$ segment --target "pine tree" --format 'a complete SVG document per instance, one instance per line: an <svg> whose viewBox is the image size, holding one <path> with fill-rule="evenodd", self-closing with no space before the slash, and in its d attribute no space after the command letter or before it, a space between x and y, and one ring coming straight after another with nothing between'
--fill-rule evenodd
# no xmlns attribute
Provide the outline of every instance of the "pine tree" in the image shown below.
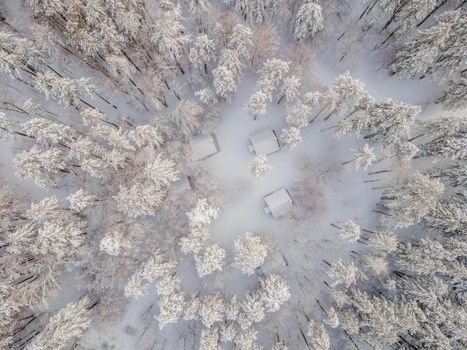
<svg viewBox="0 0 467 350"><path fill-rule="evenodd" d="M254 158L254 159L250 164L249 166L251 174L256 178L260 180L264 177L267 172L273 169L273 167L268 161L267 156L263 155L259 155Z"/></svg>
<svg viewBox="0 0 467 350"><path fill-rule="evenodd" d="M439 202L428 214L424 219L427 226L435 228L446 233L462 233L467 227L467 216L465 204L461 201L465 198L460 197L460 199L455 198L447 202Z"/></svg>
<svg viewBox="0 0 467 350"><path fill-rule="evenodd" d="M267 246L262 243L260 237L254 236L248 231L244 236L234 241L234 249L235 253L233 266L238 268L246 275L251 275L255 273L255 270L263 264L267 256L268 251Z"/></svg>
<svg viewBox="0 0 467 350"><path fill-rule="evenodd" d="M420 147L420 155L426 157L433 157L433 162L438 162L445 159L458 160L463 159L466 155L466 148L467 120L464 116L446 115L441 115L421 124L421 130L424 134L432 138L430 141L423 143Z"/></svg>
<svg viewBox="0 0 467 350"><path fill-rule="evenodd" d="M390 216L386 216L382 219L395 227L407 227L417 223L435 207L439 198L443 193L445 189L444 185L440 183L438 179L431 179L427 176L416 172L413 176L402 180L394 185L382 198L385 202L385 207L389 210Z"/></svg>
<svg viewBox="0 0 467 350"><path fill-rule="evenodd" d="M300 102L287 108L287 113L286 120L288 125L292 127L301 128L308 126L312 108L307 104Z"/></svg>
<svg viewBox="0 0 467 350"><path fill-rule="evenodd" d="M58 102L67 106L70 105L77 106L81 100L80 95L82 93L93 96L95 88L90 78L81 78L77 79L57 77L54 73L48 72L44 74L38 72L35 82L35 88L40 92L44 94L47 99L56 99Z"/></svg>
<svg viewBox="0 0 467 350"><path fill-rule="evenodd" d="M50 318L44 329L27 345L25 349L30 350L50 350L55 349L59 350L67 347L73 339L79 338L89 327L91 323L90 316L92 316L88 307L89 299L85 297L76 303L71 303L67 305Z"/></svg>
<svg viewBox="0 0 467 350"><path fill-rule="evenodd" d="M52 16L56 14L56 13L60 14L64 12L65 8L61 0L28 0L28 3L36 13L43 14L47 16Z"/></svg>
<svg viewBox="0 0 467 350"><path fill-rule="evenodd" d="M224 0L225 2L234 4L235 10L239 11L243 15L244 19L252 23L256 23L258 24L264 22L270 15L275 13L277 5L274 1L270 0Z"/></svg>
<svg viewBox="0 0 467 350"><path fill-rule="evenodd" d="M202 350L216 350L218 349L219 337L219 331L217 327L213 327L215 328L208 328L210 329L203 328L202 333L201 331L200 345L199 349Z"/></svg>
<svg viewBox="0 0 467 350"><path fill-rule="evenodd" d="M376 160L376 157L373 151L373 148L372 148L368 146L370 145L366 144L361 148L352 149L353 155L354 153L355 158L352 160L341 163L343 164L347 164L353 162L356 170L360 169L361 167L364 171L365 170Z"/></svg>
<svg viewBox="0 0 467 350"><path fill-rule="evenodd" d="M415 118L421 112L421 107L416 106L412 106L402 102L396 102L391 99L387 99L382 102L375 104L369 112L369 123L370 129L367 131L374 131L364 137L372 142L381 142L388 144L399 142L404 140L404 138L408 136L411 126Z"/></svg>
<svg viewBox="0 0 467 350"><path fill-rule="evenodd" d="M24 151L16 156L14 160L15 167L17 168L17 175L22 178L30 177L35 181L37 185L44 188L50 185L55 186L58 184L59 176L62 173L68 173L65 155L62 151L57 148L53 148L43 151L35 145L33 148L28 151Z"/></svg>
<svg viewBox="0 0 467 350"><path fill-rule="evenodd" d="M175 292L161 298L159 305L159 315L154 317L159 323L159 328L162 329L167 325L172 323L176 323L180 317L183 311L186 302L183 293L179 292Z"/></svg>
<svg viewBox="0 0 467 350"><path fill-rule="evenodd" d="M465 58L465 54L466 44L464 39L467 32L466 28L467 24L467 16L461 15L456 23L454 23L451 29L451 35L446 44L444 49L438 57L427 74L437 77L443 80L450 76L453 72L458 72L460 67L463 67L463 63ZM466 73L461 71L461 75Z"/></svg>
<svg viewBox="0 0 467 350"><path fill-rule="evenodd" d="M260 289L264 305L266 312L275 312L279 310L281 306L287 302L291 297L290 291L288 286L286 280L280 276L275 274L272 274L263 279L260 280Z"/></svg>
<svg viewBox="0 0 467 350"><path fill-rule="evenodd" d="M467 76L464 72L459 78L454 78L448 82L448 87L445 93L437 102L442 102L448 109L453 110L461 110L467 106Z"/></svg>
<svg viewBox="0 0 467 350"><path fill-rule="evenodd" d="M295 40L300 40L305 39L309 37L313 38L317 33L323 29L323 22L322 9L320 5L313 0L306 0L301 6L298 10L295 20L294 34Z"/></svg>
<svg viewBox="0 0 467 350"><path fill-rule="evenodd" d="M436 0L412 0L414 1L402 2L400 4L400 8L395 13L394 17L397 23L397 27L393 30L389 36L384 42L385 42L390 38L394 36L395 39L398 39L427 16L436 6Z"/></svg>
<svg viewBox="0 0 467 350"><path fill-rule="evenodd" d="M118 210L119 210L128 216L134 218L147 215L154 215L161 204L167 193L165 189L161 189L151 184L135 184L134 186L128 187L121 186L117 195L113 197L117 205Z"/></svg>
<svg viewBox="0 0 467 350"><path fill-rule="evenodd" d="M20 76L21 74L26 72L34 76L36 75L36 71L35 66L39 64L44 59L44 55L33 42L8 32L0 32L0 68L7 74L13 76Z"/></svg>
<svg viewBox="0 0 467 350"><path fill-rule="evenodd" d="M298 146L298 144L302 141L300 129L297 128L293 126L286 129L283 129L279 138L280 143L285 146L292 149Z"/></svg>
<svg viewBox="0 0 467 350"><path fill-rule="evenodd" d="M314 348L324 350L331 350L331 345L329 336L324 326L315 322L314 320L310 320L308 324L308 330L307 335L311 338L310 341Z"/></svg>
<svg viewBox="0 0 467 350"><path fill-rule="evenodd" d="M356 242L360 237L361 233L361 229L359 225L355 224L351 219L343 224L339 230L340 232L341 237L348 240L352 242Z"/></svg>
<svg viewBox="0 0 467 350"><path fill-rule="evenodd" d="M200 277L204 277L211 274L216 271L221 271L224 263L225 255L225 250L221 248L216 244L207 247L198 254L195 255L196 267L197 272Z"/></svg>
<svg viewBox="0 0 467 350"><path fill-rule="evenodd" d="M121 252L123 244L123 237L121 233L117 231L110 233L108 233L103 237L99 243L99 250L104 252L112 256L118 256Z"/></svg>
<svg viewBox="0 0 467 350"><path fill-rule="evenodd" d="M67 144L72 139L76 137L76 131L72 127L59 123L54 123L50 122L46 119L42 118L34 118L26 122L21 125L23 130L25 134L34 138L35 138L38 143L43 143L47 145L60 144Z"/></svg>
<svg viewBox="0 0 467 350"><path fill-rule="evenodd" d="M452 11L443 14L439 19L437 24L428 29L420 31L404 45L401 51L399 51L395 60L391 65L390 69L397 77L406 78L412 77L418 73L422 73L433 63L445 46L451 34L451 30L453 26L458 20L460 15L460 11Z"/></svg>
<svg viewBox="0 0 467 350"><path fill-rule="evenodd" d="M201 34L195 38L193 47L189 50L189 60L194 69L205 72L205 74L208 74L207 65L213 58L213 56L215 49L215 44L213 40L209 38L206 34Z"/></svg>
<svg viewBox="0 0 467 350"><path fill-rule="evenodd" d="M250 60L253 48L253 33L251 29L247 26L242 24L236 24L233 28L227 44L227 48L231 50L235 50L240 60L244 63Z"/></svg>
<svg viewBox="0 0 467 350"><path fill-rule="evenodd" d="M347 288L356 282L359 276L359 271L352 262L347 263L340 259L333 264L332 264L327 273L333 280L332 285L335 286L342 284Z"/></svg>
<svg viewBox="0 0 467 350"><path fill-rule="evenodd" d="M205 199L200 199L196 202L196 206L191 211L186 214L189 220L191 226L198 226L209 225L213 219L217 219L219 209L208 202L208 200L204 198Z"/></svg>
<svg viewBox="0 0 467 350"><path fill-rule="evenodd" d="M369 246L375 250L380 254L389 254L395 252L397 249L399 242L396 236L393 232L387 231L380 231L370 237Z"/></svg>
<svg viewBox="0 0 467 350"><path fill-rule="evenodd" d="M223 316L225 309L225 302L221 294L216 292L208 295L204 297L203 301L199 310L199 315L204 326L210 329L214 323L219 322L223 320Z"/></svg>
<svg viewBox="0 0 467 350"><path fill-rule="evenodd" d="M259 72L259 77L255 89L255 93L251 96L246 108L246 109L256 117L260 115L265 115L267 104L272 101L272 94L282 81L289 70L289 62L286 62L279 59L268 59Z"/></svg>
<svg viewBox="0 0 467 350"><path fill-rule="evenodd" d="M281 96L278 102L279 103L284 99L286 100L285 101L290 103L291 102L295 100L299 94L301 85L301 79L295 75L292 75L289 77L284 78L282 85L280 88Z"/></svg>

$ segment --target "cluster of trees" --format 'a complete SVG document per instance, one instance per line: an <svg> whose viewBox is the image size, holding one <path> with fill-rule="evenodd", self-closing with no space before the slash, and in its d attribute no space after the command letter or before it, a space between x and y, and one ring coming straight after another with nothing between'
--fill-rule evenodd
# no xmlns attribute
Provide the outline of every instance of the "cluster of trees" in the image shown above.
<svg viewBox="0 0 467 350"><path fill-rule="evenodd" d="M436 239L427 238L399 241L393 233L386 231L371 233L366 241L371 251L367 254L358 254L354 256L356 263L352 262L338 261L332 264L328 272L332 280L330 287L334 305L325 311L324 323L330 327L343 329L350 340L355 342L362 341L376 348L424 348L439 347L449 349L460 349L464 347L465 338L463 332L466 317L465 302L465 289L462 282L465 278L466 272L463 260L467 251L465 244L464 232L458 231L454 233L445 231L441 225L436 230L444 231L441 237ZM465 229L467 223L465 213L461 226Z"/></svg>
<svg viewBox="0 0 467 350"><path fill-rule="evenodd" d="M44 322L46 317L43 311L47 309L49 300L60 288L59 283L63 273L79 264L88 244L88 228L86 222L77 211L66 209L57 197L49 197L28 207L26 197L22 197L10 184L2 183L0 190L1 203L0 218L1 235L0 239L2 252L0 259L1 266L0 325L0 349L18 348L37 349L46 349L64 346L81 335L90 325L90 301L87 297L75 304L70 304L51 318L44 328L39 322Z"/></svg>

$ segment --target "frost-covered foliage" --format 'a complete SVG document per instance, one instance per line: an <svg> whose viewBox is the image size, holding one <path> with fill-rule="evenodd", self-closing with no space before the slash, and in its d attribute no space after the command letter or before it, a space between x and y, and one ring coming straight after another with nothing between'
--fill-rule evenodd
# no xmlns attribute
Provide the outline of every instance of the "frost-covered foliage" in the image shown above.
<svg viewBox="0 0 467 350"><path fill-rule="evenodd" d="M382 219L395 227L406 227L417 223L436 206L438 200L445 190L445 186L436 179L430 179L428 176L417 173L412 176L402 180L391 189L381 198L385 200L385 206L389 211L391 216L386 216Z"/></svg>
<svg viewBox="0 0 467 350"><path fill-rule="evenodd" d="M64 349L72 340L77 339L91 326L91 312L88 307L89 303L89 299L85 297L78 302L69 304L52 316L44 328L25 348L29 350L50 349Z"/></svg>
<svg viewBox="0 0 467 350"><path fill-rule="evenodd" d="M267 172L273 169L273 166L269 163L266 155L257 155L250 164L249 166L251 174L256 178L261 180L264 177Z"/></svg>
<svg viewBox="0 0 467 350"><path fill-rule="evenodd" d="M301 6L298 10L296 15L294 31L294 37L298 40L305 39L309 37L314 37L316 33L323 29L323 22L322 9L320 5L313 0L306 0Z"/></svg>
<svg viewBox="0 0 467 350"><path fill-rule="evenodd" d="M257 236L253 236L251 232L247 232L244 236L234 241L235 261L234 266L242 270L243 273L247 275L251 275L255 272L256 268L260 267L264 262L267 256L267 246L261 242L261 238Z"/></svg>

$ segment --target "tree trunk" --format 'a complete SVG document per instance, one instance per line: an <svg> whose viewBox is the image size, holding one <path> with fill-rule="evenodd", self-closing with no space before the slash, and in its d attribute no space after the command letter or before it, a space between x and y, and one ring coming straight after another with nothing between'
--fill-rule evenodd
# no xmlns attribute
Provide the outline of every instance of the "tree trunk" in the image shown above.
<svg viewBox="0 0 467 350"><path fill-rule="evenodd" d="M427 20L441 7L445 4L446 4L447 0L442 0L425 18L415 26L418 28L419 27Z"/></svg>

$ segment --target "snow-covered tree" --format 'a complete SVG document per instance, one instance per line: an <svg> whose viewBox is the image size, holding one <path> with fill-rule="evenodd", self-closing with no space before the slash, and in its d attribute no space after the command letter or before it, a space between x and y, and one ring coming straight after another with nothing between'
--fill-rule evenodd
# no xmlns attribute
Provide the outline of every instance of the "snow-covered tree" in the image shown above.
<svg viewBox="0 0 467 350"><path fill-rule="evenodd" d="M176 323L182 314L184 307L186 302L183 293L179 292L175 292L168 295L163 296L159 304L159 315L154 317L158 320L160 329L164 328L167 324Z"/></svg>
<svg viewBox="0 0 467 350"><path fill-rule="evenodd" d="M227 3L233 3L235 9L243 15L244 19L250 22L255 23L261 23L263 22L277 11L277 5L275 1L269 0L223 0Z"/></svg>
<svg viewBox="0 0 467 350"><path fill-rule="evenodd" d="M38 143L43 143L48 145L55 144L67 144L69 140L76 136L76 131L69 126L59 123L53 123L43 118L34 118L23 124L21 126L23 129L25 134L29 136L34 137Z"/></svg>
<svg viewBox="0 0 467 350"><path fill-rule="evenodd" d="M310 339L310 341L314 348L322 350L331 350L331 345L329 336L324 326L325 325L320 324L313 320L310 320L308 326L308 330L307 334Z"/></svg>
<svg viewBox="0 0 467 350"><path fill-rule="evenodd" d="M233 72L226 66L222 65L213 70L212 73L214 77L214 81L213 83L216 93L222 98L226 99L237 90L238 76Z"/></svg>
<svg viewBox="0 0 467 350"><path fill-rule="evenodd" d="M422 123L421 130L423 134L431 138L431 140L422 144L420 147L420 156L433 157L433 162L438 162L446 159L457 160L463 159L467 153L467 145L466 141L467 129L467 118L462 115L442 115L436 117L429 121Z"/></svg>
<svg viewBox="0 0 467 350"><path fill-rule="evenodd" d="M76 106L81 101L80 96L82 94L93 95L95 88L90 78L80 78L76 79L70 78L62 78L51 72L47 72L44 74L38 72L35 82L35 88L40 92L44 94L47 99L55 99L60 103L66 105L72 105Z"/></svg>
<svg viewBox="0 0 467 350"><path fill-rule="evenodd" d="M347 288L356 282L359 276L359 272L355 265L351 262L346 262L340 259L334 263L330 267L327 272L332 279L333 280L332 285L335 286L342 284Z"/></svg>
<svg viewBox="0 0 467 350"><path fill-rule="evenodd" d="M103 237L99 243L99 249L104 252L112 256L118 256L121 251L123 243L124 245L123 238L123 237L121 233L117 231L115 231L111 233L108 233Z"/></svg>
<svg viewBox="0 0 467 350"><path fill-rule="evenodd" d="M435 8L436 4L436 0L415 0L413 1L405 2L400 4L401 6L395 14L394 18L397 23L397 27L391 32L390 37L394 36L395 40L399 38L422 20Z"/></svg>
<svg viewBox="0 0 467 350"><path fill-rule="evenodd" d="M213 55L215 50L215 44L213 40L209 38L207 34L199 34L195 39L193 45L189 52L189 60L194 69L205 72L205 74L208 74L207 64L213 59Z"/></svg>
<svg viewBox="0 0 467 350"><path fill-rule="evenodd" d="M444 13L437 24L427 29L419 31L413 38L411 38L397 54L395 61L390 66L391 71L397 76L404 78L412 77L416 74L425 71L434 61L446 44L446 42L450 36L452 27L457 21L460 15L460 10Z"/></svg>
<svg viewBox="0 0 467 350"><path fill-rule="evenodd" d="M259 72L259 78L256 85L254 94L251 96L246 108L246 110L253 114L255 118L266 113L267 104L272 101L272 94L282 81L289 70L290 63L279 59L274 58L266 61Z"/></svg>
<svg viewBox="0 0 467 350"><path fill-rule="evenodd" d="M334 328L338 327L339 323L338 315L334 307L332 307L327 310L325 319L323 320L324 322L325 323L331 327Z"/></svg>
<svg viewBox="0 0 467 350"><path fill-rule="evenodd" d="M253 33L251 29L247 26L239 23L234 26L227 45L227 48L233 50L237 53L240 60L244 63L250 59L253 46Z"/></svg>
<svg viewBox="0 0 467 350"><path fill-rule="evenodd" d="M402 102L396 102L391 99L387 99L374 105L369 112L369 134L364 137L372 142L381 142L388 144L399 142L409 135L410 128L415 118L421 111L421 107L417 106L413 106Z"/></svg>
<svg viewBox="0 0 467 350"><path fill-rule="evenodd" d="M241 308L249 322L253 323L252 324L261 322L265 317L265 308L261 293L257 291L251 293L246 296L244 300L241 304Z"/></svg>
<svg viewBox="0 0 467 350"><path fill-rule="evenodd" d="M51 16L57 13L61 14L61 13L65 12L66 8L61 0L28 0L28 3L34 11L34 12L48 16Z"/></svg>
<svg viewBox="0 0 467 350"><path fill-rule="evenodd" d="M461 110L467 106L467 76L464 72L459 78L454 78L448 82L448 87L445 93L438 101L443 103L448 109L453 110L457 109Z"/></svg>
<svg viewBox="0 0 467 350"><path fill-rule="evenodd" d="M198 254L202 248L205 241L209 238L210 234L208 230L206 225L199 225L190 228L189 234L181 238L179 243L182 253L187 254L193 253Z"/></svg>
<svg viewBox="0 0 467 350"><path fill-rule="evenodd" d="M283 129L279 138L280 143L285 146L292 149L298 146L298 144L302 141L300 129L297 128L293 126L286 129Z"/></svg>
<svg viewBox="0 0 467 350"><path fill-rule="evenodd" d="M175 168L176 164L173 160L167 158L163 158L161 154L158 154L155 159L147 164L144 170L145 177L152 181L153 186L155 186L156 190L160 190L167 187L172 183L179 179L179 171Z"/></svg>
<svg viewBox="0 0 467 350"><path fill-rule="evenodd" d="M35 146L28 151L24 151L16 156L14 163L17 170L17 175L23 178L31 177L40 187L46 187L49 185L57 185L59 178L59 174L64 173L68 173L67 164L64 153L59 148L52 148L43 151L36 146Z"/></svg>
<svg viewBox="0 0 467 350"><path fill-rule="evenodd" d="M273 169L273 166L269 163L266 155L257 155L250 164L249 166L251 174L256 178L261 180L267 172Z"/></svg>
<svg viewBox="0 0 467 350"><path fill-rule="evenodd" d="M189 212L186 213L189 220L191 226L209 225L213 219L217 218L219 209L208 202L208 200L204 198L205 199L200 199L196 202L196 206Z"/></svg>
<svg viewBox="0 0 467 350"><path fill-rule="evenodd" d="M271 274L265 278L260 280L260 289L265 309L268 312L275 312L279 310L281 306L287 302L291 298L291 294L289 288L285 279L280 276L275 274Z"/></svg>
<svg viewBox="0 0 467 350"><path fill-rule="evenodd" d="M234 241L234 249L235 253L233 266L239 268L246 275L250 275L254 274L255 270L263 264L267 256L267 246L262 243L260 237L254 236L248 231L244 236Z"/></svg>
<svg viewBox="0 0 467 350"><path fill-rule="evenodd" d="M399 242L396 236L393 232L387 231L380 231L370 237L368 245L379 253L389 254L395 252L397 249Z"/></svg>
<svg viewBox="0 0 467 350"><path fill-rule="evenodd" d="M322 9L320 5L313 0L305 0L298 10L295 20L294 32L294 36L296 40L300 40L305 39L309 37L313 38L317 33L323 29L323 20Z"/></svg>
<svg viewBox="0 0 467 350"><path fill-rule="evenodd" d="M209 275L216 271L221 271L224 263L225 255L225 250L220 247L216 244L215 244L205 248L205 249L198 254L195 255L196 267L199 276L202 277Z"/></svg>
<svg viewBox="0 0 467 350"><path fill-rule="evenodd" d="M352 149L352 151L355 157L353 160L344 162L343 164L351 163L352 162L353 163L356 170L360 169L361 167L364 171L365 170L376 160L376 156L373 151L373 148L371 147L367 144L365 144L362 148L358 148Z"/></svg>
<svg viewBox="0 0 467 350"><path fill-rule="evenodd" d="M134 296L138 297L146 294L149 288L149 285L157 278L163 277L171 272L177 264L176 261L162 255L160 251L156 251L156 253L142 264L129 280L125 288L125 294L127 297Z"/></svg>
<svg viewBox="0 0 467 350"><path fill-rule="evenodd" d="M214 327L216 328L208 328L210 329L204 328L202 329L200 341L200 345L199 349L202 350L216 350L218 349L219 337L219 332L218 328Z"/></svg>
<svg viewBox="0 0 467 350"><path fill-rule="evenodd" d="M169 117L171 122L180 130L181 134L187 137L191 136L202 131L203 124L206 118L206 112L202 106L197 103L193 101L187 100L180 100L177 104L174 110L171 112Z"/></svg>
<svg viewBox="0 0 467 350"><path fill-rule="evenodd" d="M309 105L301 102L299 102L287 108L287 113L286 120L288 125L292 127L301 128L308 126L312 110Z"/></svg>
<svg viewBox="0 0 467 350"><path fill-rule="evenodd" d="M222 321L225 310L225 302L221 294L216 292L208 295L204 297L201 305L199 309L199 315L204 326L210 329L214 323Z"/></svg>
<svg viewBox="0 0 467 350"><path fill-rule="evenodd" d="M359 225L355 224L352 220L350 220L341 225L340 229L339 229L341 237L348 240L352 242L356 242L360 237L361 233L361 229Z"/></svg>
<svg viewBox="0 0 467 350"><path fill-rule="evenodd" d="M453 199L448 202L439 202L428 214L424 219L426 224L431 227L436 228L442 232L450 233L463 232L467 227L467 209L461 198L460 200Z"/></svg>
<svg viewBox="0 0 467 350"><path fill-rule="evenodd" d="M445 189L444 185L437 179L430 179L428 176L417 173L411 177L404 179L397 183L382 197L388 210L391 215L383 218L384 221L396 227L407 227L417 223L427 214L436 207L439 198L443 193Z"/></svg>
<svg viewBox="0 0 467 350"><path fill-rule="evenodd" d="M452 73L458 72L465 77L465 71L461 70L465 61L465 50L466 46L464 38L466 33L467 19L464 13L462 14L456 23L454 23L450 31L451 35L441 53L434 63L431 69L426 73L442 80L444 80L454 74Z"/></svg>
<svg viewBox="0 0 467 350"><path fill-rule="evenodd" d="M286 102L291 102L296 99L299 94L301 85L301 79L295 75L291 75L291 76L285 78L283 81L282 85L280 87L281 96L278 101L279 104L284 98Z"/></svg>
<svg viewBox="0 0 467 350"><path fill-rule="evenodd" d="M91 313L88 307L89 303L89 299L85 297L79 301L74 303L70 303L51 317L45 327L26 347L27 350L36 350L63 349L70 345L72 340L79 338L89 327L91 323Z"/></svg>
<svg viewBox="0 0 467 350"><path fill-rule="evenodd" d="M34 75L35 74L35 70L34 66L44 58L43 52L31 41L8 32L2 31L0 34L0 69L5 73L12 76L20 76L23 72L28 72Z"/></svg>
<svg viewBox="0 0 467 350"><path fill-rule="evenodd" d="M188 44L191 40L183 24L183 20L180 6L175 4L170 1L165 1L159 5L159 8L156 13L155 19L150 38L150 40L155 46L157 50L168 62L177 64L180 70L184 73L184 71L181 67L180 61L183 56L186 53Z"/></svg>
<svg viewBox="0 0 467 350"><path fill-rule="evenodd" d="M157 209L161 204L166 195L166 190L162 190L150 184L137 184L130 187L121 186L118 193L113 197L117 205L117 208L128 216L134 218L146 215L154 215Z"/></svg>

